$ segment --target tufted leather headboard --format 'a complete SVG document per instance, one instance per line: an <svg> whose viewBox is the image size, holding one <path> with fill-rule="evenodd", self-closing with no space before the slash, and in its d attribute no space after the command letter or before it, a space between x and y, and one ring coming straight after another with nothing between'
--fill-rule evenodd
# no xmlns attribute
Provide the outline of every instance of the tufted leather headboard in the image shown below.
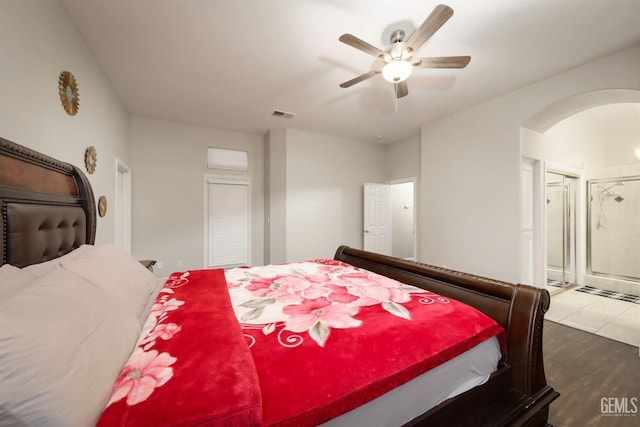
<svg viewBox="0 0 640 427"><path fill-rule="evenodd" d="M96 208L92 189L86 177L79 168L7 140L0 137L0 209L2 213L2 244L0 248L0 265L7 263L22 267L56 258L86 243L93 244L95 239L96 225Z"/></svg>

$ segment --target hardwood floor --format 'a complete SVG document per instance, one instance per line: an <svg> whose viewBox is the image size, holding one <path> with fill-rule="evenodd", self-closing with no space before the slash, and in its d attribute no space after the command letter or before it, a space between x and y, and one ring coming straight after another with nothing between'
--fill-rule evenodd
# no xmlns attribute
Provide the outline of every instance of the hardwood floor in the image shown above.
<svg viewBox="0 0 640 427"><path fill-rule="evenodd" d="M640 426L640 359L637 347L612 340L549 321L545 321L543 346L547 382L562 395L550 405L549 422L556 427L616 426ZM625 410L630 413L626 416L614 416Z"/></svg>

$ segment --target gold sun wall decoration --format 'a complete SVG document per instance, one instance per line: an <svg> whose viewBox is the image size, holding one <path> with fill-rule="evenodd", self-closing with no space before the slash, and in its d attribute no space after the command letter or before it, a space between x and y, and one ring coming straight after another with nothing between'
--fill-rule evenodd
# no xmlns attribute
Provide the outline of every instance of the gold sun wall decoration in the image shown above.
<svg viewBox="0 0 640 427"><path fill-rule="evenodd" d="M74 115L78 112L79 106L79 95L78 86L75 78L71 72L67 71L63 71L60 75L59 80L59 93L61 102L66 112L70 115Z"/></svg>
<svg viewBox="0 0 640 427"><path fill-rule="evenodd" d="M95 171L97 164L97 154L96 150L94 146L90 146L86 149L85 154L85 165L87 170L89 174L93 174Z"/></svg>
<svg viewBox="0 0 640 427"><path fill-rule="evenodd" d="M106 196L100 196L98 200L98 212L100 217L104 217L106 215L107 211L107 201Z"/></svg>

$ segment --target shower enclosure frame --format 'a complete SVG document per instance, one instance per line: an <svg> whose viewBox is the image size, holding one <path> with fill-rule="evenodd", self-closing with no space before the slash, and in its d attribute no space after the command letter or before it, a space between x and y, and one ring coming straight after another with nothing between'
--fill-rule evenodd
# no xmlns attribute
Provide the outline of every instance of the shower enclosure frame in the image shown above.
<svg viewBox="0 0 640 427"><path fill-rule="evenodd" d="M563 193L562 204L562 264L560 268L562 278L561 283L562 287L582 284L581 261L581 248L579 231L581 226L580 215L582 204L580 198L582 182L581 173L562 167L547 164L545 168L543 194L546 202L548 188L557 186L561 188ZM545 248L544 253L545 285L549 279L548 240L547 236L548 222L548 204L544 202L544 230ZM548 174L553 174L562 177L562 182L552 183L548 182Z"/></svg>
<svg viewBox="0 0 640 427"><path fill-rule="evenodd" d="M594 195L591 188L592 184L597 185L602 184L606 186L619 183L620 184L632 181L640 181L640 175L635 175L631 176L617 177L612 178L590 179L586 181L587 192L586 205L587 213L586 236L586 274L589 275L599 277L616 279L640 283L640 278L618 274L600 272L592 270L592 224L593 216L591 199Z"/></svg>
<svg viewBox="0 0 640 427"><path fill-rule="evenodd" d="M565 175L576 179L576 199L574 209L576 220L575 240L576 256L575 262L576 284L581 287L584 283L585 275L586 238L585 234L586 210L584 170L537 159L523 157L521 165L521 217L520 282L530 284L537 287L548 289L547 252L547 209L546 196L547 172Z"/></svg>

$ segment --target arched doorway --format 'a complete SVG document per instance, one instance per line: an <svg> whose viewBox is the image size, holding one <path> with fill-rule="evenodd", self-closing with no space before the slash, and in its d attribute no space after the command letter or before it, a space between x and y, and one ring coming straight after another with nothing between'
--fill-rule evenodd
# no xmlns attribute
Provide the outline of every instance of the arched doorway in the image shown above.
<svg viewBox="0 0 640 427"><path fill-rule="evenodd" d="M587 199L587 183L596 178L603 178L603 169L610 167L605 158L624 157L623 163L628 163L627 173L633 174L634 166L640 172L640 161L634 157L634 146L626 147L619 137L609 139L605 148L599 147L595 129L597 113L631 114L631 120L635 117L636 127L640 117L633 116L640 113L640 90L615 89L590 92L569 97L543 109L526 122L521 129L522 187L521 281L541 287L547 285L547 281L553 274L549 265L551 239L548 235L549 227L549 190L547 185L550 177L561 175L578 179L572 185L578 189L571 212L576 215L574 222L576 229L573 249L564 239L561 247L574 251L575 262L572 274L576 272L575 283L583 284L584 273L588 271L589 241L587 231L590 225L587 219L591 201ZM558 258L567 261L572 256L564 253ZM633 132L640 132L640 128L634 128ZM609 148L617 153L608 153ZM557 175L548 175L549 170ZM628 111L631 113L617 113L621 111ZM636 136L634 144L639 144ZM563 185L563 192L568 188Z"/></svg>

